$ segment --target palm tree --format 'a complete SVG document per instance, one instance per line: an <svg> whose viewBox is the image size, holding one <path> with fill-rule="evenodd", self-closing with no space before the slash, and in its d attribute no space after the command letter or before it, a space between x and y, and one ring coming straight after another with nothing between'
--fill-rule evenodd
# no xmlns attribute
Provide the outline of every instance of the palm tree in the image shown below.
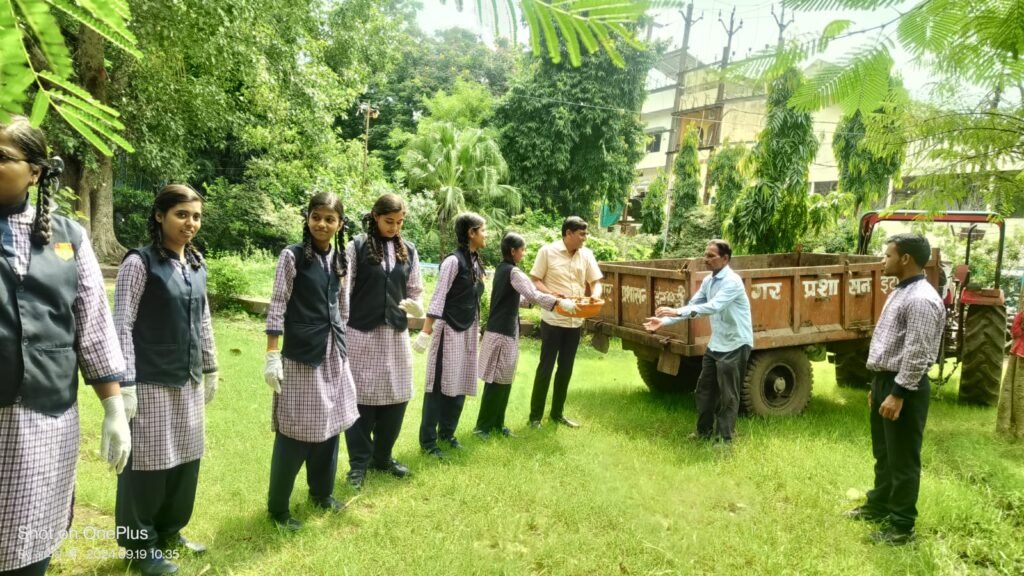
<svg viewBox="0 0 1024 576"><path fill-rule="evenodd" d="M400 157L410 189L425 191L433 196L438 208L433 223L438 232L442 256L446 251L446 242L453 219L460 211L471 210L481 213L493 226L499 227L507 221L508 217L521 209L521 195L514 187L500 183L508 177L508 169L495 140L483 130L478 128L459 129L449 122L436 122L428 125L408 142Z"/></svg>

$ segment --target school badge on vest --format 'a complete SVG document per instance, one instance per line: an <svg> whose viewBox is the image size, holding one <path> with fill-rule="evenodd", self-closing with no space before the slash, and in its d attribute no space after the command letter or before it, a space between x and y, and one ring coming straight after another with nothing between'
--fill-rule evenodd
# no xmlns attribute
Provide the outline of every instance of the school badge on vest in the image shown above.
<svg viewBox="0 0 1024 576"><path fill-rule="evenodd" d="M69 261L74 258L74 249L71 243L67 242L59 242L54 245L54 253L60 258L65 261Z"/></svg>

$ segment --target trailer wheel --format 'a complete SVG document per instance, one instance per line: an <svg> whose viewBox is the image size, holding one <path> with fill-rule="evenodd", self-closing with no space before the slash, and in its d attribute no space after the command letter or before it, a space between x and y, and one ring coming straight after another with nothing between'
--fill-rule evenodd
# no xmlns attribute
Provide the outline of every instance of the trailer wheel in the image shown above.
<svg viewBox="0 0 1024 576"><path fill-rule="evenodd" d="M869 389L873 378L873 373L865 367L868 356L868 347L862 349L852 350L844 350L835 352L835 374L837 387Z"/></svg>
<svg viewBox="0 0 1024 576"><path fill-rule="evenodd" d="M637 363L638 371L642 379L649 389L654 393L675 394L691 393L695 390L701 367L701 357L683 357L677 376L673 376L657 370L657 362L637 357Z"/></svg>
<svg viewBox="0 0 1024 576"><path fill-rule="evenodd" d="M809 360L801 348L797 347L752 352L748 364L741 394L742 407L747 413L766 416L790 416L800 414L805 408L810 398L813 380L813 375Z"/></svg>
<svg viewBox="0 0 1024 576"><path fill-rule="evenodd" d="M1006 306L972 305L968 308L964 324L964 334L959 399L961 403L995 406L998 401L1003 365L1003 352L1005 347L1006 329Z"/></svg>

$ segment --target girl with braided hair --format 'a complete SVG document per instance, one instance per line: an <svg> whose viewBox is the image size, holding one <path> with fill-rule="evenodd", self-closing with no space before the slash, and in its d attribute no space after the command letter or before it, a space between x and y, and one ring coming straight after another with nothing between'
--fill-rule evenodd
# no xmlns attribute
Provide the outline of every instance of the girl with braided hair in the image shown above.
<svg viewBox="0 0 1024 576"><path fill-rule="evenodd" d="M124 473L119 477L115 515L119 528L118 543L127 550L126 558L145 574L173 573L175 567L163 550L185 549L197 554L206 551L202 545L187 541L180 533L192 516L204 443L205 407L213 398L217 388L217 362L207 295L207 273L205 262L192 243L202 224L203 198L189 186L174 184L167 186L155 197L148 221L150 244L130 251L123 260L116 280L114 320L127 368L123 384L125 396L134 399L128 413L136 446Z"/></svg>
<svg viewBox="0 0 1024 576"><path fill-rule="evenodd" d="M486 245L487 233L484 219L476 213L463 213L456 217L454 225L458 248L443 259L440 266L438 281L430 303L423 329L413 345L414 350L422 352L429 348L425 393L419 439L422 451L433 456L442 459L443 453L438 445L438 437L454 449L462 448L455 434L467 394L475 397L477 385L477 352L479 336L480 299L484 289L484 267L477 252Z"/></svg>
<svg viewBox="0 0 1024 576"><path fill-rule="evenodd" d="M101 455L120 474L131 452L131 436L119 384L126 370L110 314L101 271L86 233L75 221L50 211L63 165L59 158L50 158L44 134L23 117L15 116L6 124L0 124L0 448L0 575L43 575L70 525L80 435L77 403L79 371L101 400L105 414L101 434ZM29 188L37 186L37 205L29 203Z"/></svg>
<svg viewBox="0 0 1024 576"><path fill-rule="evenodd" d="M413 394L413 370L407 316L423 317L423 310L419 302L423 288L416 248L400 236L406 208L403 200L395 194L387 193L379 197L363 221L366 231L348 243L346 253L348 268L349 313L343 319L347 324L346 341L358 398L359 420L345 434L349 456L350 470L347 476L348 482L357 489L361 488L368 468L383 471L399 478L407 476L410 470L391 456L401 429L407 405Z"/></svg>
<svg viewBox="0 0 1024 576"><path fill-rule="evenodd" d="M357 398L349 365L343 318L348 316L347 257L342 249L344 212L341 200L334 193L318 193L312 197L304 218L303 243L288 246L280 253L267 319L267 351L264 377L274 393L272 423L276 435L271 465L268 507L269 516L281 528L292 532L301 528L301 523L290 515L289 502L298 470L305 464L310 498L316 507L333 512L341 511L345 506L333 496L340 433L350 428L358 419ZM285 335L284 348L278 348L281 334Z"/></svg>

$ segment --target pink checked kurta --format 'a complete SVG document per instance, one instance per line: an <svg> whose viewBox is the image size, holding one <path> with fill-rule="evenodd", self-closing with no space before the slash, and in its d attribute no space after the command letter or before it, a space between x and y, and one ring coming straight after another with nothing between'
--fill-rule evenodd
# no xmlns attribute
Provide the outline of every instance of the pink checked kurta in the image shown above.
<svg viewBox="0 0 1024 576"><path fill-rule="evenodd" d="M437 360L441 351L442 364L440 390L446 396L452 397L462 395L476 396L477 386L477 347L479 336L479 313L472 324L467 330L459 332L450 327L441 319L447 294L458 272L458 260L454 257L447 257L441 264L437 284L427 311L428 316L435 317L431 342L429 350L425 392L435 392L437 383L436 378Z"/></svg>

